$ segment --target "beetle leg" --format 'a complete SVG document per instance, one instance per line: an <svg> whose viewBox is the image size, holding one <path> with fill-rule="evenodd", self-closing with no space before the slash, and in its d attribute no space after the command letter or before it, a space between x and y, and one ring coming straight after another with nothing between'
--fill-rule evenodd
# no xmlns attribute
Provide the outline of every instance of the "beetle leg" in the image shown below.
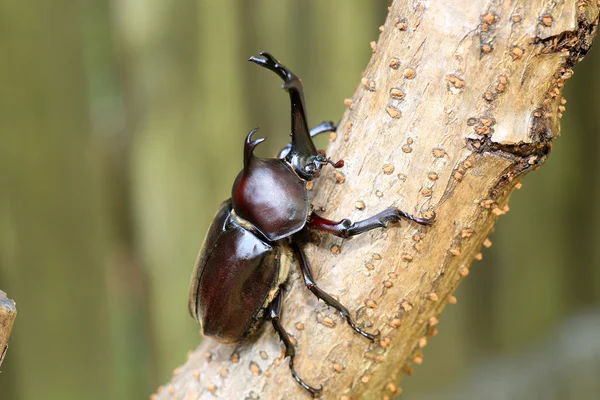
<svg viewBox="0 0 600 400"><path fill-rule="evenodd" d="M285 357L290 357L289 365L292 375L296 381L314 397L321 393L323 387L322 385L317 389L310 386L303 381L298 375L295 370L294 364L295 352L295 348L290 339L288 334L280 322L280 318L282 303L282 294L281 290L269 306L268 317L272 322L274 328L283 342L286 348Z"/></svg>
<svg viewBox="0 0 600 400"><path fill-rule="evenodd" d="M337 128L335 124L331 121L323 121L318 125L314 127L310 130L310 134L311 138L323 133L330 132L335 132ZM278 153L277 158L283 159L289 152L293 144L289 143Z"/></svg>
<svg viewBox="0 0 600 400"><path fill-rule="evenodd" d="M349 219L344 219L337 222L326 219L313 212L311 215L307 224L309 228L321 231L345 238L357 235L371 230L377 228L385 228L387 222L397 222L403 219L407 219L422 225L431 225L436 217L429 218L419 218L393 207L385 210L371 217L364 220L352 223Z"/></svg>
<svg viewBox="0 0 600 400"><path fill-rule="evenodd" d="M352 318L348 309L330 295L318 287L313 277L312 269L310 264L304 253L298 244L292 243L291 245L295 255L298 260L301 272L306 286L316 297L324 301L327 305L336 309L352 328L355 331L373 342L379 337L379 332L373 335L362 330L357 326Z"/></svg>
<svg viewBox="0 0 600 400"><path fill-rule="evenodd" d="M310 136L313 137L319 134L327 132L334 132L338 129L335 123L331 121L323 121L318 125L314 127L310 130Z"/></svg>

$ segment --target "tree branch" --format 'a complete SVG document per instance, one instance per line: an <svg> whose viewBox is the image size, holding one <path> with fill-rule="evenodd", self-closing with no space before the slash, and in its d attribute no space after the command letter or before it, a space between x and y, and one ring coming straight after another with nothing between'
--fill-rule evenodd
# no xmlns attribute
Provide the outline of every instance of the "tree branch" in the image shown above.
<svg viewBox="0 0 600 400"><path fill-rule="evenodd" d="M7 298L6 293L0 290L0 366L1 366L8 348L8 341L16 315L16 306L14 301Z"/></svg>
<svg viewBox="0 0 600 400"><path fill-rule="evenodd" d="M367 329L380 329L381 341L373 345L355 333L330 309L313 297L293 271L284 301L282 323L297 342L297 371L309 384L324 385L323 399L391 398L400 392L399 383L413 362L420 363L429 336L437 333L438 316L462 280L487 237L498 216L508 211L507 200L523 175L544 163L558 133L565 102L561 95L564 82L572 75L572 66L588 52L598 24L597 2L568 0L556 4L536 0L516 5L506 2L490 6L484 1L427 2L394 0L372 58L327 153L335 159L343 158L347 163L340 173L327 169L314 186L312 203L329 219L363 219L393 205L413 214L436 212L438 221L430 229L408 223L345 240L320 235L318 245L306 247L320 286L340 299ZM173 381L159 389L158 399L226 398L231 399L284 399L309 397L292 379L278 338L267 323L259 338L234 348L206 340L175 373Z"/></svg>

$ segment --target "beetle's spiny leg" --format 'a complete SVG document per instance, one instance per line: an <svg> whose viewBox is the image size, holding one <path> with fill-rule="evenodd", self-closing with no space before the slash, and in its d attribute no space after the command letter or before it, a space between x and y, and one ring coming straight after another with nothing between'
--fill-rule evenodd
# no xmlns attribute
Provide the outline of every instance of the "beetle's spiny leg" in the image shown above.
<svg viewBox="0 0 600 400"><path fill-rule="evenodd" d="M318 298L322 300L329 306L333 307L339 312L341 317L349 324L352 329L372 342L373 342L380 336L379 332L372 334L362 330L356 325L351 316L349 310L338 301L333 298L332 296L325 292L315 284L307 285L309 289Z"/></svg>
<svg viewBox="0 0 600 400"><path fill-rule="evenodd" d="M296 243L292 243L292 247L299 263L301 272L306 286L316 297L324 301L329 306L335 308L351 327L356 332L373 342L379 337L380 333L372 334L364 331L357 326L352 318L348 309L330 295L317 286L312 273L312 269L304 253Z"/></svg>
<svg viewBox="0 0 600 400"><path fill-rule="evenodd" d="M340 221L334 221L326 219L313 212L310 217L308 223L309 228L321 231L345 238L358 235L376 228L385 228L387 222L397 222L403 219L407 219L422 225L431 225L435 219L435 215L431 218L423 218L414 216L398 209L391 207L367 219L352 223L349 219L344 219Z"/></svg>
<svg viewBox="0 0 600 400"><path fill-rule="evenodd" d="M435 215L431 218L425 218L417 217L393 207L391 207L371 217L361 221L358 221L350 225L346 233L346 237L354 236L378 227L385 227L387 222L398 222L402 219L407 219L422 225L431 225L435 219Z"/></svg>
<svg viewBox="0 0 600 400"><path fill-rule="evenodd" d="M322 385L319 386L319 388L314 388L305 383L298 375L295 370L293 360L293 358L290 358L290 360L289 364L292 375L297 382L306 390L311 393L311 397L315 398L319 396L323 389Z"/></svg>
<svg viewBox="0 0 600 400"><path fill-rule="evenodd" d="M310 393L313 398L318 396L322 391L323 387L321 384L319 388L314 388L303 381L297 373L294 366L295 348L290 339L288 334L285 330L280 321L280 317L282 304L282 293L281 291L272 302L268 313L268 317L272 322L274 328L283 342L286 350L285 353L285 357L290 357L289 365L292 375L297 382L306 390Z"/></svg>

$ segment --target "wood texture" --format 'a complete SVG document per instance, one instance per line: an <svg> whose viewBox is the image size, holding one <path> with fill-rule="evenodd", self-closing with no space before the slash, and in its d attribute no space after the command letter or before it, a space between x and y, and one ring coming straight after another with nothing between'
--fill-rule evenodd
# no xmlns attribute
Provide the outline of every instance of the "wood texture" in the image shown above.
<svg viewBox="0 0 600 400"><path fill-rule="evenodd" d="M1 366L8 349L8 342L17 313L16 309L16 305L14 301L7 298L6 293L0 290L0 366Z"/></svg>
<svg viewBox="0 0 600 400"><path fill-rule="evenodd" d="M507 212L509 195L523 175L544 163L560 127L559 122L563 108L562 89L574 66L588 51L598 23L598 5L595 1L531 2L394 2L377 43L373 43L374 54L340 124L340 128L327 151L333 159L344 158L347 166L338 174L326 169L314 186L313 204L330 219L362 219L393 205L415 214L437 213L437 223L430 229L403 222L389 229L375 231L347 241L323 236L317 245L306 248L320 286L340 299L366 328L381 330L382 340L374 345L353 333L339 317L305 289L294 271L284 303L283 324L297 342L297 371L310 385L324 384L323 399L391 398L400 392L399 382L413 362L420 363L429 336L436 334L439 315L479 252L498 216ZM282 346L269 324L255 341L233 348L206 340L176 372L172 381L158 390L157 399L237 398L276 399L308 397L290 376L287 361L281 359Z"/></svg>

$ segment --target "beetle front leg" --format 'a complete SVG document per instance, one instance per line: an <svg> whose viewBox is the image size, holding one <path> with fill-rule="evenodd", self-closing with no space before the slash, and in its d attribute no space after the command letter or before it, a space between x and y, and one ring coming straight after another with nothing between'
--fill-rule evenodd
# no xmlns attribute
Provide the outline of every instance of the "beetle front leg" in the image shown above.
<svg viewBox="0 0 600 400"><path fill-rule="evenodd" d="M318 125L314 127L310 130L310 137L312 138L320 134L328 132L336 132L337 126L331 121L323 121ZM277 158L283 159L288 154L292 147L292 143L289 143L278 153Z"/></svg>
<svg viewBox="0 0 600 400"><path fill-rule="evenodd" d="M319 134L327 132L334 132L338 129L335 123L331 121L322 121L320 124L314 127L310 130L310 137L314 137Z"/></svg>
<svg viewBox="0 0 600 400"><path fill-rule="evenodd" d="M404 218L422 225L431 225L435 218L435 216L431 218L420 218L407 213L396 208L392 207L385 210L371 217L364 220L352 223L349 219L345 219L336 222L326 219L313 212L311 215L307 224L308 228L328 233L345 238L357 235L371 230L377 228L385 228L387 223L392 222L397 222Z"/></svg>
<svg viewBox="0 0 600 400"><path fill-rule="evenodd" d="M351 327L355 331L363 336L373 342L379 337L379 333L375 334L371 334L360 329L354 322L348 309L330 295L318 287L314 279L311 266L303 251L297 243L292 243L291 246L298 261L305 285L316 297L324 301L329 306L335 308Z"/></svg>
<svg viewBox="0 0 600 400"><path fill-rule="evenodd" d="M314 397L317 397L321 392L323 388L322 385L317 389L310 386L303 381L298 375L295 370L294 364L295 352L295 348L290 339L288 334L285 330L280 322L280 317L282 305L282 293L281 290L272 302L269 308L267 316L272 322L274 328L277 332L286 349L285 357L290 357L289 365L292 375L296 381Z"/></svg>

